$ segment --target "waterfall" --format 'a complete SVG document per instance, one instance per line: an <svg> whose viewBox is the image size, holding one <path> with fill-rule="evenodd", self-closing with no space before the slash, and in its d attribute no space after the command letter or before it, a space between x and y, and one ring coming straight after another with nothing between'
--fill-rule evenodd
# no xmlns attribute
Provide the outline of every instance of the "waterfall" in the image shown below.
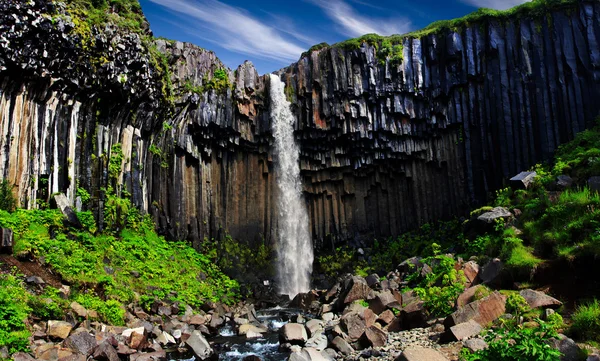
<svg viewBox="0 0 600 361"><path fill-rule="evenodd" d="M312 271L313 253L312 242L309 230L308 215L302 195L299 160L299 148L294 139L294 126L295 118L290 109L290 104L286 99L283 82L276 75L270 74L270 90L272 129L275 142L274 150L276 179L278 190L278 248L277 246L279 292L293 297L299 293L310 291L310 275Z"/></svg>

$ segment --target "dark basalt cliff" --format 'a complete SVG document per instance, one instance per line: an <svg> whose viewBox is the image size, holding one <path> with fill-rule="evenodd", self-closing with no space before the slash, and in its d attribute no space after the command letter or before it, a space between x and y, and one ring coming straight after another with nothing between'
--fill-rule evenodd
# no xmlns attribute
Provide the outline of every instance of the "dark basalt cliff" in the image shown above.
<svg viewBox="0 0 600 361"><path fill-rule="evenodd" d="M471 205L483 201L489 192L502 186L505 178L548 158L554 150L592 122L600 109L600 2L586 1L559 8L540 18L489 19L458 30L403 40L403 61L397 64L379 62L376 46L364 43L358 50L332 46L308 54L280 73L297 117L297 138L301 146L301 166L312 231L315 241L354 240L395 235L429 221L463 214ZM273 240L277 231L275 202L277 195L273 174L267 77L259 76L251 63L242 64L235 72L226 71L231 87L214 89L207 85L223 65L214 54L189 44L157 40L154 45L145 44L145 37L108 26L92 33L94 49L85 48L72 20L63 9L41 1L19 2L0 0L0 176L16 184L20 205L32 208L55 192L64 192L75 206L92 209L101 217L112 146L120 143L123 154L120 181L136 205L153 216L162 230L173 238L193 241L197 246L204 237L217 237L227 232L239 240ZM148 48L156 46L169 66L170 83L161 78ZM79 186L93 195L91 201L83 206L76 191ZM170 100L165 94L165 87L174 89Z"/></svg>

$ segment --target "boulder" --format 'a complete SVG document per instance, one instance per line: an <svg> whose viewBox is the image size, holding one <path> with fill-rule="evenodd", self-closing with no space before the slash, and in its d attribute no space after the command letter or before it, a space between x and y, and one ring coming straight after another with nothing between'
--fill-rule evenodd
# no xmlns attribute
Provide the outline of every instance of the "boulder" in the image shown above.
<svg viewBox="0 0 600 361"><path fill-rule="evenodd" d="M511 188L516 190L521 189L526 189L533 183L535 178L537 177L537 173L532 171L530 172L522 172L510 179L510 184Z"/></svg>
<svg viewBox="0 0 600 361"><path fill-rule="evenodd" d="M342 294L343 304L348 304L358 300L365 300L369 298L369 295L372 290L368 285L364 278L357 276L353 276L353 277L346 279L343 286L343 290Z"/></svg>
<svg viewBox="0 0 600 361"><path fill-rule="evenodd" d="M30 276L26 278L25 282L29 284L42 285L43 285L46 283L41 277L37 276Z"/></svg>
<svg viewBox="0 0 600 361"><path fill-rule="evenodd" d="M30 355L26 353L22 352L19 352L12 355L12 357L13 361L35 361L35 359Z"/></svg>
<svg viewBox="0 0 600 361"><path fill-rule="evenodd" d="M394 313L390 310L387 310L380 314L376 322L380 323L383 326L390 324L395 317Z"/></svg>
<svg viewBox="0 0 600 361"><path fill-rule="evenodd" d="M128 344L130 348L134 349L139 350L145 347L147 342L147 336L144 327L140 327L142 328L134 329L133 331L130 335L128 339Z"/></svg>
<svg viewBox="0 0 600 361"><path fill-rule="evenodd" d="M256 326L252 324L243 324L245 325L241 325L238 329L238 335L245 335L249 332L258 333L264 333L268 332L268 330L264 328Z"/></svg>
<svg viewBox="0 0 600 361"><path fill-rule="evenodd" d="M374 289L378 286L380 285L380 280L378 275L376 274L372 274L365 278L365 280L370 288Z"/></svg>
<svg viewBox="0 0 600 361"><path fill-rule="evenodd" d="M206 317L198 314L191 316L190 321L189 319L189 324L194 326L203 325L206 323Z"/></svg>
<svg viewBox="0 0 600 361"><path fill-rule="evenodd" d="M354 342L358 341L363 334L366 328L367 328L366 323L364 319L360 314L355 312L351 312L341 317L341 324L345 327L347 335L348 335L349 341Z"/></svg>
<svg viewBox="0 0 600 361"><path fill-rule="evenodd" d="M74 351L84 355L89 356L93 351L97 344L96 338L88 332L80 332L72 335L67 338L64 342L64 346Z"/></svg>
<svg viewBox="0 0 600 361"><path fill-rule="evenodd" d="M452 314L448 316L444 322L444 325L448 328L473 320L484 327L489 323L495 320L505 313L505 309L506 297L498 292L497 291L486 297L477 301L468 304L460 308Z"/></svg>
<svg viewBox="0 0 600 361"><path fill-rule="evenodd" d="M308 337L312 337L318 333L323 329L323 321L315 319L313 319L308 321L305 325L305 326L308 331Z"/></svg>
<svg viewBox="0 0 600 361"><path fill-rule="evenodd" d="M558 334L558 338L554 338L549 340L549 344L554 348L560 351L562 355L560 361L576 361L580 360L581 349L573 340L562 334Z"/></svg>
<svg viewBox="0 0 600 361"><path fill-rule="evenodd" d="M433 349L420 347L409 347L402 352L400 356L397 357L395 361L449 361L445 356L438 351Z"/></svg>
<svg viewBox="0 0 600 361"><path fill-rule="evenodd" d="M480 338L472 338L474 339L470 339L463 342L464 347L468 348L471 352L475 352L486 349L488 346L487 342Z"/></svg>
<svg viewBox="0 0 600 361"><path fill-rule="evenodd" d="M308 339L308 336L304 325L296 323L288 323L281 328L279 332L279 337L280 343L289 343L293 345L304 345Z"/></svg>
<svg viewBox="0 0 600 361"><path fill-rule="evenodd" d="M206 359L210 357L213 351L209 343L203 336L200 331L193 331L189 338L184 343L191 349L195 356L201 360Z"/></svg>
<svg viewBox="0 0 600 361"><path fill-rule="evenodd" d="M56 203L57 207L62 213L65 218L68 222L70 224L79 228L81 225L75 213L71 207L71 205L67 197L62 193L58 194L54 195L54 200Z"/></svg>
<svg viewBox="0 0 600 361"><path fill-rule="evenodd" d="M399 272L404 273L411 273L415 271L417 267L421 266L422 265L421 261L422 257L412 257L405 260L401 263L399 264L397 268Z"/></svg>
<svg viewBox="0 0 600 361"><path fill-rule="evenodd" d="M0 226L0 254L8 254L12 255L13 251L13 233L12 229L8 228L1 228Z"/></svg>
<svg viewBox="0 0 600 361"><path fill-rule="evenodd" d="M256 332L255 333L252 329L245 334L247 340L248 339L256 339L261 338L264 336L260 333Z"/></svg>
<svg viewBox="0 0 600 361"><path fill-rule="evenodd" d="M362 344L365 348L372 347L384 347L387 343L387 333L375 326L371 326L366 329L363 335L360 340L361 346Z"/></svg>
<svg viewBox="0 0 600 361"><path fill-rule="evenodd" d="M493 285L501 283L501 276L504 266L500 259L496 258L497 259L490 260L483 268L479 274L480 280L485 284Z"/></svg>
<svg viewBox="0 0 600 361"><path fill-rule="evenodd" d="M346 356L351 354L354 350L350 344L340 336L337 336L333 339L332 344L333 348L334 348L341 353Z"/></svg>
<svg viewBox="0 0 600 361"><path fill-rule="evenodd" d="M52 320L48 321L47 328L47 336L62 339L66 339L69 335L73 327L70 323L62 321Z"/></svg>
<svg viewBox="0 0 600 361"><path fill-rule="evenodd" d="M588 179L587 184L590 190L597 192L600 192L600 176L593 176Z"/></svg>
<svg viewBox="0 0 600 361"><path fill-rule="evenodd" d="M573 185L574 181L570 176L566 175L561 175L557 177L556 181L556 185L559 190L562 190L570 188Z"/></svg>
<svg viewBox="0 0 600 361"><path fill-rule="evenodd" d="M93 353L94 360L103 361L120 361L119 357L116 350L111 343L107 340L105 340L96 347Z"/></svg>
<svg viewBox="0 0 600 361"><path fill-rule="evenodd" d="M465 263L462 267L463 272L467 281L467 287L471 287L472 285L476 283L480 270L480 269L479 265L475 262L474 261L470 261Z"/></svg>
<svg viewBox="0 0 600 361"><path fill-rule="evenodd" d="M399 309L402 307L390 290L380 292L376 293L375 297L369 302L369 307L375 314L379 314L383 313L386 309L393 308Z"/></svg>
<svg viewBox="0 0 600 361"><path fill-rule="evenodd" d="M477 220L486 224L495 224L496 220L502 219L509 218L513 216L506 208L502 207L497 207L489 211L484 213L477 217Z"/></svg>
<svg viewBox="0 0 600 361"><path fill-rule="evenodd" d="M596 353L589 355L586 360L587 361L600 361L600 355ZM16 358L15 361L17 361ZM23 360L26 361L28 360Z"/></svg>
<svg viewBox="0 0 600 361"><path fill-rule="evenodd" d="M315 291L310 291L306 293L300 293L296 295L288 307L294 308L301 309L305 311L309 310L313 302L318 300L318 296Z"/></svg>
<svg viewBox="0 0 600 361"><path fill-rule="evenodd" d="M130 357L130 361L166 361L166 352L163 350L159 350L161 351L157 351L149 353L142 353L132 354Z"/></svg>
<svg viewBox="0 0 600 361"><path fill-rule="evenodd" d="M450 327L448 334L450 341L461 341L466 340L481 333L483 329L480 324L473 320L469 320L469 321Z"/></svg>
<svg viewBox="0 0 600 361"><path fill-rule="evenodd" d="M328 359L324 357L322 353L318 350L314 348L310 347L307 347L303 348L302 353L308 355L307 359L310 361L328 361Z"/></svg>
<svg viewBox="0 0 600 361"><path fill-rule="evenodd" d="M76 302L72 302L70 305L70 308L74 311L76 315L80 317L85 318L88 316L88 311L83 306Z"/></svg>
<svg viewBox="0 0 600 361"><path fill-rule="evenodd" d="M424 306L424 302L417 298L416 300L406 306L401 310L399 318L401 322L401 328L404 330L409 330L415 328L426 327L427 316L426 311Z"/></svg>
<svg viewBox="0 0 600 361"><path fill-rule="evenodd" d="M552 308L556 309L562 306L562 302L541 292L529 289L521 290L520 294L527 302L530 308L534 309L542 307L545 308Z"/></svg>
<svg viewBox="0 0 600 361"><path fill-rule="evenodd" d="M456 307L459 308L464 306L474 301L475 301L475 297L478 292L484 292L485 290L485 286L481 285L476 285L478 286L471 287L465 290L457 299L456 303Z"/></svg>
<svg viewBox="0 0 600 361"><path fill-rule="evenodd" d="M328 340L326 335L323 333L318 333L314 335L306 342L305 347L309 347L322 351L327 348L328 344Z"/></svg>

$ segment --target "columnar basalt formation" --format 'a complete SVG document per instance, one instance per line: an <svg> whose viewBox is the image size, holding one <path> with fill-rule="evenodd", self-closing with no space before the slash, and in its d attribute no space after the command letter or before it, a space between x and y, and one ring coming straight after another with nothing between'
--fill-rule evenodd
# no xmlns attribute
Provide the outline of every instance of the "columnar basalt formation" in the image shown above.
<svg viewBox="0 0 600 361"><path fill-rule="evenodd" d="M599 111L600 73L600 4L596 1L584 1L558 9L540 18L490 19L453 31L403 39L403 59L400 63L380 62L376 46L365 43L358 49L330 47L309 53L280 73L297 117L296 134L301 146L301 167L313 238L326 246L335 240L358 240L395 235L429 221L460 215L472 204L484 201L488 193L502 186L505 178L548 158L558 146L592 123ZM0 176L14 183L21 206L34 208L55 192L64 192L75 206L94 210L101 218L105 188L109 183L108 165L114 145L120 144L124 155L119 180L136 205L153 216L161 230L176 239L187 239L199 245L204 237L217 237L228 231L234 238L252 241L272 240L276 233L276 196L272 168L272 142L267 78L258 74L250 62L232 72L225 69L231 87L215 88L208 86L218 70L226 68L213 53L185 43L157 40L147 45L147 37L110 26L92 33L94 49L85 48L66 12L41 0L24 3L0 0ZM162 80L149 50L151 46L163 53L170 70L168 83ZM92 194L91 202L82 205L77 193L78 186ZM169 97L165 88L174 89Z"/></svg>

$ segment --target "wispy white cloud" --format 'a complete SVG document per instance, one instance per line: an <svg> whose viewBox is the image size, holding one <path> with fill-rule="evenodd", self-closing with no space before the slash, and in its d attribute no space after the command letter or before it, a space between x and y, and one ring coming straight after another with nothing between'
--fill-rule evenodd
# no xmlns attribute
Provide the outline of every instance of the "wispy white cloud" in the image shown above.
<svg viewBox="0 0 600 361"><path fill-rule="evenodd" d="M531 0L462 0L462 2L481 8L488 8L500 10L505 10L510 8L524 3Z"/></svg>
<svg viewBox="0 0 600 361"><path fill-rule="evenodd" d="M267 25L260 21L244 10L227 5L217 0L149 0L160 5L171 11L179 14L184 23L198 23L197 28L188 25L186 31L192 34L196 33L199 38L209 39L213 42L230 51L278 61L296 61L305 48L284 37L283 33L291 33L290 28L283 31Z"/></svg>
<svg viewBox="0 0 600 361"><path fill-rule="evenodd" d="M376 33L382 35L402 34L412 30L411 22L405 18L388 19L372 18L361 15L351 6L342 0L306 0L321 8L337 25L341 33L350 36L359 36L370 33Z"/></svg>

